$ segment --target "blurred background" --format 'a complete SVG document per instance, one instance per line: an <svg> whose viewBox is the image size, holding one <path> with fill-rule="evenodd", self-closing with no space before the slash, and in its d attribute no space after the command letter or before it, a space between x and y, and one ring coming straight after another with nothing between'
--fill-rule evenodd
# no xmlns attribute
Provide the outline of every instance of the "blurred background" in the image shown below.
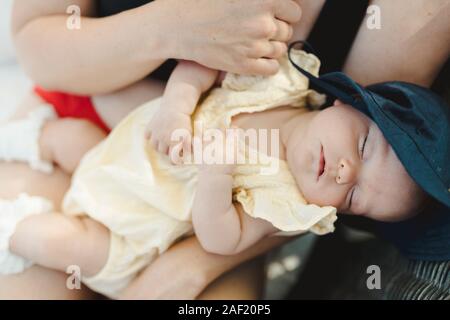
<svg viewBox="0 0 450 320"><path fill-rule="evenodd" d="M27 91L31 88L31 84L17 63L15 58L14 51L10 35L10 31L11 11L13 0L2 0L0 15L0 121L3 121L6 117L12 113L19 102L25 95Z"/></svg>

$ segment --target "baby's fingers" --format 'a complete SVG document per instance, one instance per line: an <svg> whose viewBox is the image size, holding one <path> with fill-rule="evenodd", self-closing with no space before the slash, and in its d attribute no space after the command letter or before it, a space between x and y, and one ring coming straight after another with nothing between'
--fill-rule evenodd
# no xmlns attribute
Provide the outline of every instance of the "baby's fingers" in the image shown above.
<svg viewBox="0 0 450 320"><path fill-rule="evenodd" d="M163 139L161 139L159 135L155 132L153 131L149 131L148 134L148 138L150 146L156 151L165 154L167 154L168 150L168 146L167 143L165 143Z"/></svg>
<svg viewBox="0 0 450 320"><path fill-rule="evenodd" d="M152 135L152 130L150 126L148 125L145 130L144 135L145 135L145 139L150 140Z"/></svg>
<svg viewBox="0 0 450 320"><path fill-rule="evenodd" d="M155 135L154 134L150 129L147 133L146 131L146 135L149 145L155 150L157 150L158 146L158 140L157 140Z"/></svg>
<svg viewBox="0 0 450 320"><path fill-rule="evenodd" d="M160 140L159 151L164 154L169 155L169 151L172 144L173 143L171 139L171 133L173 132L169 131L171 132L165 132Z"/></svg>
<svg viewBox="0 0 450 320"><path fill-rule="evenodd" d="M179 140L175 142L172 142L169 149L169 155L170 159L173 164L180 165L187 161L189 161L189 157L191 153L191 136L189 135L182 135Z"/></svg>
<svg viewBox="0 0 450 320"><path fill-rule="evenodd" d="M169 145L167 143L162 140L160 141L159 141L157 150L161 153L167 155L169 151Z"/></svg>

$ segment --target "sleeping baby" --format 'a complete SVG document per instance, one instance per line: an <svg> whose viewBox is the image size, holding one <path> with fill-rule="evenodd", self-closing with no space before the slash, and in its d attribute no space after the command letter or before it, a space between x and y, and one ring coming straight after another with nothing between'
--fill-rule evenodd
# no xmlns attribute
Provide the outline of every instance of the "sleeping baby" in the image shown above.
<svg viewBox="0 0 450 320"><path fill-rule="evenodd" d="M194 233L205 250L216 254L231 255L246 249L265 237L273 235L290 235L311 232L322 235L333 231L337 212L359 215L382 221L396 221L409 218L419 211L426 195L412 179L377 125L366 115L344 101L336 100L333 106L322 110L317 109L324 101L323 96L308 88L310 80L295 69L286 55L280 61L280 70L276 75L268 77L243 76L231 74L224 75L194 63L182 61L172 74L163 97L148 102L131 113L97 146L86 154L74 174L59 214L48 200L23 194L13 201L0 201L0 274L19 273L34 263L51 269L65 270L70 265L78 265L82 271L84 283L92 289L111 298L117 298L138 273L178 240ZM291 50L291 58L300 68L317 77L320 63L315 56L300 50ZM192 156L199 147L203 153L209 147L214 161L195 161ZM257 143L249 144L247 130L277 134L256 134ZM241 161L226 156L229 149L241 156ZM193 141L197 138L203 143L196 147ZM210 128L216 134L204 137ZM241 133L232 136L233 130Z"/></svg>

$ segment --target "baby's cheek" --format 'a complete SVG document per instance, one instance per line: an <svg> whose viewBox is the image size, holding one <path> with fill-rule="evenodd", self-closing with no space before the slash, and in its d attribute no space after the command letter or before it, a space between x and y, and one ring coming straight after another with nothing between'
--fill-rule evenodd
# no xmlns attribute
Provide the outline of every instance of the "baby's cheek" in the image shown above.
<svg viewBox="0 0 450 320"><path fill-rule="evenodd" d="M331 205L332 200L329 195L329 192L327 192L326 188L321 188L313 186L309 185L311 186L304 186L303 191L303 195L307 203L311 204L315 204L319 206L327 206Z"/></svg>
<svg viewBox="0 0 450 320"><path fill-rule="evenodd" d="M344 203L343 199L344 199L343 195L332 188L324 186L314 188L310 187L305 189L304 197L308 204L314 204L322 207L327 206L331 206L337 208L340 213Z"/></svg>

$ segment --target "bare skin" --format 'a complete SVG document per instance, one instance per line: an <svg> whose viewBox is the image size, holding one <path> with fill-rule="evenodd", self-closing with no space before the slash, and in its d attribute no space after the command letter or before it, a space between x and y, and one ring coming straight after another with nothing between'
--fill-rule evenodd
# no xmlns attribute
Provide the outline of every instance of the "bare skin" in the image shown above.
<svg viewBox="0 0 450 320"><path fill-rule="evenodd" d="M34 82L46 88L88 95L110 93L130 85L145 77L169 58L189 60L200 62L212 68L239 73L260 74L274 74L279 67L275 59L286 51L286 43L292 35L292 25L300 20L302 10L294 0L259 0L229 1L189 0L181 2L174 0L156 1L120 14L100 19L96 17L95 0L52 0L43 2L38 0L16 0L13 12L13 36L21 63ZM81 11L81 28L73 30L66 28L68 17L65 10L72 5L78 6Z"/></svg>
<svg viewBox="0 0 450 320"><path fill-rule="evenodd" d="M19 223L10 241L10 251L45 267L62 271L72 264L78 265L86 277L93 277L103 268L108 258L110 231L100 223L87 217L73 217L61 214L57 209L53 214L38 214L28 217ZM193 226L203 247L210 253L229 255L237 254L249 248L266 236L277 231L269 222L249 217L239 206L234 207L231 202L231 176L222 171L227 166L208 166L200 171L197 194L204 195L201 202L197 196L193 206ZM46 124L41 137L41 153L52 157L48 159L70 173L70 169L75 168L86 152L106 137L95 125L83 120L57 119ZM279 129L298 112L295 108L277 108L276 110L247 115L243 129L259 127L266 129L268 124L273 128ZM71 144L62 143L71 139ZM209 87L205 86L202 91L206 91ZM76 132L84 132L81 136ZM216 212L213 216L210 211Z"/></svg>
<svg viewBox="0 0 450 320"><path fill-rule="evenodd" d="M429 87L433 82L439 71L450 55L450 25L449 21L450 11L450 1L446 0L429 1L425 0L416 0L412 1L404 0L395 1L373 0L371 4L379 6L381 11L381 29L370 30L366 26L368 14L362 24L346 62L343 70L363 85L390 80L397 80L410 82Z"/></svg>
<svg viewBox="0 0 450 320"><path fill-rule="evenodd" d="M248 262L226 274L209 274L216 279L208 288L202 278L192 277L188 286L195 292L201 293L198 299L257 299L262 293L261 279L263 275L263 265L261 260L248 260L288 239L273 238L267 242L242 254ZM68 290L66 286L67 274L36 265L21 274L13 276L0 276L0 299L91 299L99 296L82 286L83 290ZM32 170L25 164L1 164L0 169L0 178L10 183L0 186L0 197L4 199L12 199L22 192L46 198L53 202L56 210L60 210L60 204L66 191L70 184L70 175L57 167L52 175L46 175ZM166 253L155 265L154 271L158 269L159 265L163 266L163 272L168 271L165 262L171 255L180 256L180 254L188 253L190 258L183 262L184 268L191 261L193 256L197 256L197 263L201 260L210 261L211 259L217 262L217 267L226 265L234 260L208 254L201 249L194 237L174 246L170 253ZM135 282L132 286L132 295L125 293L123 298L144 299L149 287L139 282ZM17 116L21 117L43 102L33 95L25 99L26 104L19 108ZM183 297L185 287L174 289L171 295L167 295L166 286L164 291L155 285L152 292L160 298L167 298L174 297L175 292ZM57 130L56 126L47 130ZM54 131L54 135L63 133ZM182 282L174 281L179 286ZM186 249L192 246L194 250ZM103 138L100 134L96 138ZM173 263L171 267L177 267Z"/></svg>
<svg viewBox="0 0 450 320"><path fill-rule="evenodd" d="M46 299L75 300L100 298L97 294L82 286L82 290L68 290L66 284L68 274L35 265L21 274L13 276L0 276L0 299ZM52 201L58 209L64 195L70 184L70 176L61 170L57 169L49 176L30 169L26 164L1 164L0 169L0 179L9 183L0 185L0 197L4 199L14 199L21 191L32 195L44 197ZM216 280L207 289L203 281L197 281L198 277L193 277L188 287L195 291L203 292L198 299L256 299L261 296L262 288L263 265L261 260L252 260L247 263L222 276L215 275ZM200 250L197 254L189 248L195 244L196 240L192 237L175 246L162 260L155 264L154 272L162 265L164 273L167 269L166 261L173 253L177 256L188 252L190 259L184 260L184 267L195 255L198 263L201 259L208 261L212 258ZM128 298L139 299L148 298L148 286L136 281L132 287L132 295ZM231 262L230 259L214 259L217 263L217 267ZM156 296L163 291L156 285L152 291ZM172 289L182 296L183 287ZM160 298L173 298L173 295L160 295ZM247 259L255 254L246 253ZM155 279L155 283L161 280L160 275ZM268 250L267 245L259 251ZM272 243L271 246L277 246L279 242ZM180 268L173 264L169 265L174 268ZM178 285L181 283L176 281L172 283Z"/></svg>
<svg viewBox="0 0 450 320"><path fill-rule="evenodd" d="M382 67L385 63L385 61L391 59L392 65L403 64L404 61L410 61L412 55L408 55L406 50L397 50L399 54L391 56L382 52L377 55L372 54L374 51L366 52L357 48L364 48L358 44L362 41L370 41L380 46L380 48L393 47L401 43L395 39L390 38L389 41L362 26L346 65L346 70L353 78L363 83L369 83L383 81L394 80L401 77L407 78L399 69L395 68L388 70ZM193 268L198 272L197 275L202 275L197 282L202 284L196 286L197 291L189 293L195 297L197 292L201 292L207 283L215 279L226 270L235 266L243 259L248 259L252 254L244 256L232 257L227 258L228 264L219 263L215 264L216 259L209 256L205 256L206 261L210 263L193 264ZM163 296L170 293L170 288L159 287L162 290L156 290L151 292L145 291L149 284L154 278L153 283L159 278L155 276L163 269L156 264L143 273L140 279L136 279L137 285L131 287L128 295L132 297L134 292L149 298ZM444 49L444 54L437 58L433 57L426 61L420 60L416 68L411 68L407 76L413 79L423 79L422 83L427 84L431 83L434 79L436 72L445 61L442 57L446 55ZM417 52L421 50L430 54L442 52L443 51L432 49L438 44L426 44L423 42L417 42L418 47L413 51ZM165 260L166 265L177 264L186 261L183 259L177 260L182 255L169 255L169 250ZM198 243L189 241L183 249L195 252L198 248ZM402 11L409 17L413 16L409 6L403 6ZM370 69L363 61L376 56ZM445 30L446 25L439 24L434 24L438 30ZM193 275L191 273L190 279L181 279L188 286ZM400 27L405 19L394 19ZM264 252L267 248L254 252L254 254ZM398 37L400 37L402 33L395 33ZM432 65L427 64L432 60ZM444 41L441 43L449 43Z"/></svg>
<svg viewBox="0 0 450 320"><path fill-rule="evenodd" d="M349 106L340 105L318 112L306 112L287 106L257 113L249 113L234 117L231 123L243 129L276 129L280 132L282 153L274 155L286 161L307 202L325 206L337 207L339 211L354 214L364 214L375 220L394 221L404 219L414 213L417 206L419 190L411 179L376 125L360 112ZM78 265L86 277L93 277L105 266L109 252L110 231L100 223L88 217L73 217L61 214L57 211L51 214L39 214L28 217L20 222L10 240L10 251L45 267L62 271L72 264ZM201 165L198 177L198 184L192 210L192 221L195 233L202 247L211 254L234 255L246 250L278 230L268 221L250 217L232 200L233 174L234 165L214 165ZM198 100L200 93L210 88L198 79L190 66L180 65L178 69L189 70L190 77L184 79L198 89L193 93L181 89L178 82L169 81L169 86L175 86L185 101L189 101L191 95ZM75 134L63 119L54 122L64 122L60 127L52 128L54 136L63 141ZM86 151L85 145L72 143L70 147L74 159L66 158L70 164L78 162ZM174 112L163 109L158 112L157 116ZM215 79L206 73L201 73L200 78ZM256 144L263 153L264 142ZM58 162L61 169L69 166L63 162ZM174 104L173 108L185 106L181 102ZM192 115L194 108L188 108L188 118ZM324 159L323 169L320 169L320 158ZM380 173L385 173L387 178L380 178ZM175 71L174 76L180 75L179 71ZM174 92L168 88L166 94ZM94 142L94 137L89 137L90 141ZM193 99L192 104L196 105L197 101ZM323 128L329 128L325 133Z"/></svg>
<svg viewBox="0 0 450 320"><path fill-rule="evenodd" d="M392 32L391 38L385 39L381 33L371 31L363 24L360 29L356 40L346 62L344 71L357 81L364 84L395 80L423 79L417 82L429 86L434 80L436 76L436 70L440 69L447 59L448 53L448 48L443 51L436 49L449 42L445 40L448 34L446 31L448 27L445 23L446 19L430 20L426 19L429 26L434 25L441 36L435 38L439 44L430 39L416 42L415 52L426 52L432 55L428 60L419 60L415 68L410 68L408 74L401 71L402 67L412 61L414 55L405 50L399 48L404 48L401 41L403 34L391 30L401 28L405 20L421 22L415 19L414 11L407 4L399 3L400 8L390 12L389 24L385 32ZM127 290L127 297L137 296L141 297L152 298L176 296L176 291L172 286L160 287L161 291L153 291L145 289L148 283L156 283L159 276L168 278L175 273L170 270L166 273L162 270L167 266L174 265L181 265L186 261L183 257L184 251L180 249L177 256L175 250L166 252L160 259L161 264L156 263L148 268ZM197 290L191 291L189 297L195 297L205 286L208 282L214 279L223 272L238 265L242 255L227 257L228 264L221 264L215 259L208 259L209 263L192 263L197 275L201 275L200 285L196 286ZM294 31L293 39L305 39L309 33L316 18L307 21L308 17L317 17L325 0L299 0L303 10L303 18ZM191 284L192 272L178 280L179 288L187 288ZM190 244L186 243L185 251L199 252L199 245L196 241ZM377 4L389 5L391 1L377 0ZM371 47L376 50L365 50L366 43L371 43ZM385 67L386 61L390 61L391 69ZM370 59L374 63L369 64L365 63L366 59ZM425 1L430 5L437 2ZM390 47L389 52L383 50ZM404 18L399 19L401 13ZM422 25L427 24L422 20ZM392 51L398 54L392 55ZM437 8L441 7L438 2ZM182 286L183 282L187 286Z"/></svg>

